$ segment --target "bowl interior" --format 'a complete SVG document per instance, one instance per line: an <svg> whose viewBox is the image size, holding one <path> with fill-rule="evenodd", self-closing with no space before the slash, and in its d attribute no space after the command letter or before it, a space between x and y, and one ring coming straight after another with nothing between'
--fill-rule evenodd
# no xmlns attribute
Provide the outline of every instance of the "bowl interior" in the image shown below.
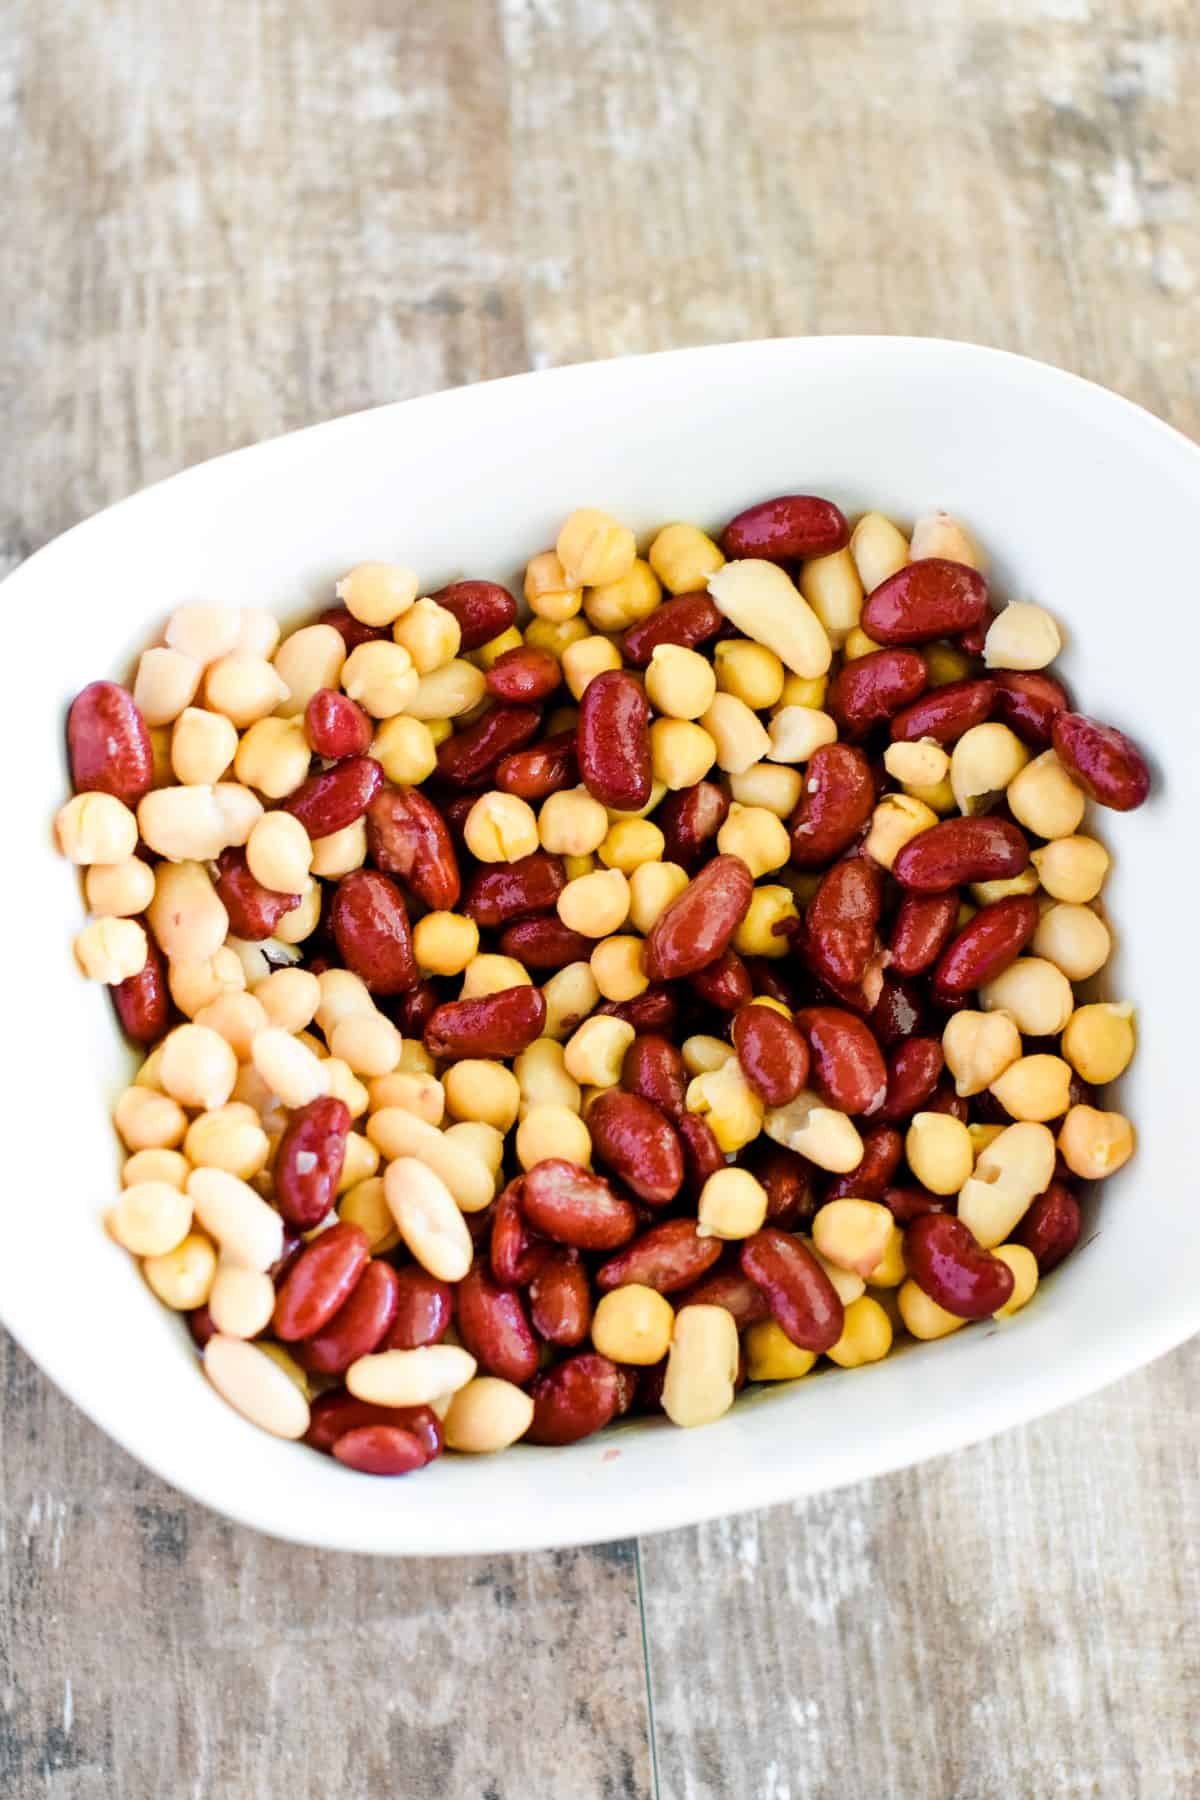
<svg viewBox="0 0 1200 1800"><path fill-rule="evenodd" d="M384 408L217 460L100 515L36 556L7 582L7 617L20 642L13 696L21 755L7 782L18 850L3 895L10 1017L20 1054L9 1063L10 1183L0 1222L0 1314L46 1371L118 1440L176 1485L243 1521L315 1544L389 1552L470 1552L584 1541L662 1527L820 1489L961 1444L1084 1393L1147 1360L1200 1326L1200 1237L1190 1185L1189 1095L1176 1084L1190 1066L1194 985L1188 952L1199 763L1194 734L1200 628L1187 591L1200 486L1200 451L1130 404L1055 370L995 352L925 340L821 339L728 346L538 374ZM1105 898L1118 935L1106 991L1138 1003L1141 1048L1120 1095L1140 1132L1139 1154L1097 1200L1082 1247L1025 1314L852 1374L833 1373L746 1397L723 1422L696 1433L635 1421L566 1452L524 1448L482 1467L449 1457L411 1483L371 1482L243 1424L202 1381L185 1331L147 1295L132 1261L108 1241L98 1221L113 1196L119 1163L107 1109L130 1071L103 993L77 978L69 948L82 916L75 874L53 854L49 822L66 793L61 720L72 693L98 675L122 677L176 603L202 597L266 605L291 618L328 604L332 581L353 562L375 557L412 563L430 588L465 573L510 580L574 505L600 504L645 532L676 517L715 527L749 501L784 491L823 491L850 513L876 507L906 519L939 504L968 520L990 551L996 591L1049 605L1068 637L1062 668L1082 707L1133 732L1166 775L1143 811L1091 820L1116 858Z"/></svg>

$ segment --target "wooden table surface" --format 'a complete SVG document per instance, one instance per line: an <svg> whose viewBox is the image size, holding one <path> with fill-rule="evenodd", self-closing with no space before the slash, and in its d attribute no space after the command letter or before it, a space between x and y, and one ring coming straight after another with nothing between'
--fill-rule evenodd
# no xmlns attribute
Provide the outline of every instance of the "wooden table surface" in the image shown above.
<svg viewBox="0 0 1200 1800"><path fill-rule="evenodd" d="M0 116L9 222L0 270L3 309L0 558L6 568L94 509L199 458L353 408L525 368L680 344L784 333L915 332L978 339L1060 362L1140 400L1189 432L1200 430L1199 18L1180 0L450 0L4 0L0 7ZM68 1800L288 1800L394 1794L408 1800L836 1800L859 1793L929 1800L1200 1795L1200 1578L1195 1343L1096 1399L965 1453L815 1501L642 1541L556 1554L416 1564L301 1552L234 1527L182 1499L104 1440L9 1343L2 1356L0 1795Z"/></svg>

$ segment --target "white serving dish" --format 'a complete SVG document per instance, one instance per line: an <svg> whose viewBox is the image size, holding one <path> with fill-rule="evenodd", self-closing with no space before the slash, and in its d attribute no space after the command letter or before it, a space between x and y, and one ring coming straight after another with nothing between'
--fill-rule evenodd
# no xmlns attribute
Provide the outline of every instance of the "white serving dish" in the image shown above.
<svg viewBox="0 0 1200 1800"><path fill-rule="evenodd" d="M651 1531L812 1493L948 1451L1084 1396L1168 1350L1200 1327L1200 1229L1190 1131L1195 1015L1198 616L1191 592L1200 450L1127 401L1051 367L987 349L936 340L819 337L697 349L532 374L380 408L229 455L167 481L79 526L26 562L3 588L10 640L9 855L3 901L9 1032L6 1199L0 1214L0 1317L47 1374L119 1443L180 1489L246 1525L315 1545L391 1554L472 1553L572 1544ZM904 518L937 505L964 516L993 554L996 586L1049 605L1069 639L1062 666L1083 708L1127 729L1154 753L1159 781L1143 811L1098 818L1116 860L1106 897L1120 934L1108 990L1139 1004L1141 1047L1122 1094L1141 1136L1137 1159L1107 1185L1077 1253L1017 1319L902 1352L880 1366L748 1395L716 1426L684 1433L661 1422L633 1422L566 1451L525 1447L488 1462L448 1457L412 1480L373 1481L246 1425L205 1383L181 1322L160 1307L99 1223L116 1187L118 1159L107 1108L130 1068L104 993L78 978L69 948L82 914L75 873L52 852L50 821L66 792L62 720L71 695L96 676L122 676L176 603L202 597L268 605L291 620L328 604L336 575L366 557L410 562L431 587L466 572L509 581L575 505L599 504L644 531L677 517L716 527L745 504L781 491L822 491L850 512L876 506Z"/></svg>

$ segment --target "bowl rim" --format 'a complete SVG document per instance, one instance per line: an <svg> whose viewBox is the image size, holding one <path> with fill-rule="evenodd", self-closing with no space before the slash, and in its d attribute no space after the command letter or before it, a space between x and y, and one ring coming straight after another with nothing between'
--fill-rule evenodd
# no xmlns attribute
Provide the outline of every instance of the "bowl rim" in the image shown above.
<svg viewBox="0 0 1200 1800"><path fill-rule="evenodd" d="M839 1443L814 1472L786 1461L755 1475L752 1492L741 1495L716 1466L710 1482L684 1491L667 1484L604 1502L604 1517L581 1501L565 1504L558 1515L514 1514L488 1532L487 1554L589 1544L680 1527L834 1489L948 1453L1082 1399L1157 1359L1200 1331L1200 1286L1171 1310L1144 1313L1135 1324L1089 1344L1088 1352L1039 1369L993 1393L978 1417L964 1410L928 1414L909 1423L904 1439L886 1447L867 1439ZM307 455L315 435L332 440L390 415L469 406L476 392L588 380L618 361L632 370L669 361L714 366L720 362L830 353L956 359L964 366L1001 365L1040 385L1049 399L1057 394L1123 417L1129 436L1190 462L1200 485L1200 445L1138 403L1099 384L1039 359L969 341L878 333L752 339L600 359L528 371L364 408L214 456L164 478L80 521L38 549L0 583L10 605L52 572L56 559L84 533L94 533L119 520L122 528L166 494L188 494L201 504L231 477L279 470L296 455ZM53 1337L38 1342L37 1331L9 1318L11 1285L0 1270L0 1320L54 1385L124 1450L187 1496L240 1523L285 1541L378 1554L479 1554L478 1544L454 1545L413 1517L403 1545L381 1545L349 1514L324 1520L318 1537L311 1527L290 1528L273 1495L259 1495L176 1473L168 1442L124 1403L109 1404L105 1393L88 1392L79 1357Z"/></svg>

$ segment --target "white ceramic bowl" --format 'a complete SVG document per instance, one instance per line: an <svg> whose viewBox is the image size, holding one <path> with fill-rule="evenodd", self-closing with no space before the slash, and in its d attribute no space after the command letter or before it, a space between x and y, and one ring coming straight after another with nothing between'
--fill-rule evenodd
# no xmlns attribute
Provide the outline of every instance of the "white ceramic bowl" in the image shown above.
<svg viewBox="0 0 1200 1800"><path fill-rule="evenodd" d="M31 558L4 586L10 661L4 938L8 1039L4 1204L0 1212L0 1315L49 1376L123 1446L179 1488L245 1524L315 1545L388 1553L484 1552L577 1543L648 1531L807 1494L948 1451L1085 1395L1177 1344L1200 1326L1200 1214L1194 1193L1196 820L1200 814L1197 708L1200 626L1192 592L1200 451L1127 401L1052 368L986 349L929 340L823 338L697 349L534 374L385 407L220 458L110 509ZM1160 780L1144 810L1098 819L1116 860L1106 897L1120 934L1109 990L1139 1003L1141 1048L1122 1093L1141 1135L1137 1159L1107 1185L1078 1250L1025 1313L852 1373L835 1372L744 1397L718 1425L690 1432L639 1420L565 1451L524 1447L487 1463L451 1457L404 1482L373 1481L246 1425L204 1382L182 1323L159 1306L99 1224L116 1186L118 1159L107 1109L130 1069L105 994L76 975L69 946L82 916L74 872L52 853L49 821L66 793L62 732L68 699L91 678L122 675L176 603L202 597L268 605L291 619L329 603L334 577L364 558L403 559L433 586L465 573L509 580L575 505L600 504L642 530L677 517L715 526L755 499L795 490L828 493L849 512L875 506L905 518L939 504L967 519L992 552L999 591L1044 601L1066 627L1063 669L1084 709L1127 729L1154 753Z"/></svg>

